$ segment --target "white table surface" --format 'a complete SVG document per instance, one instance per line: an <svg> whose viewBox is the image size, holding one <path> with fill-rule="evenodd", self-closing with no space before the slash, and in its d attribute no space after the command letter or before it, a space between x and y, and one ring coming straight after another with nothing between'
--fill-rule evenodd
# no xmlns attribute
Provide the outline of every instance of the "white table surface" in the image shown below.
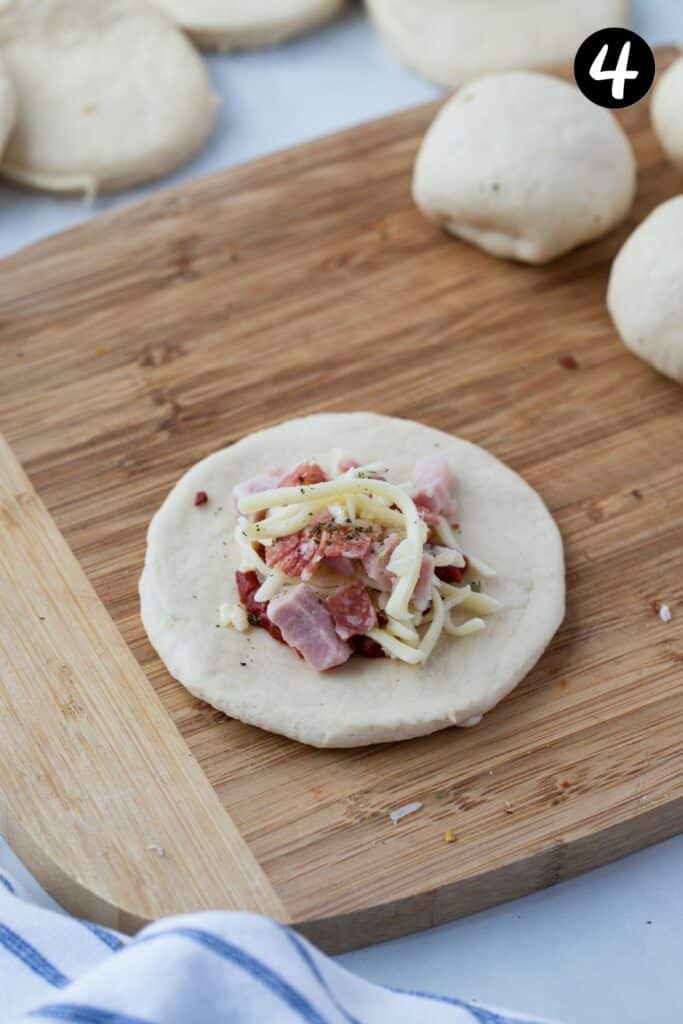
<svg viewBox="0 0 683 1024"><path fill-rule="evenodd" d="M583 877L455 923L342 957L343 963L362 976L381 983L460 996L576 1024L681 1024L683 1020L683 835ZM77 199L56 199L0 186L0 256L113 207L130 202L160 188L425 101L439 94L437 89L406 70L387 55L360 13L355 12L316 34L273 51L209 59L214 86L225 101L214 142L193 163L160 184L87 205ZM683 0L634 0L634 27L652 43L683 41ZM16 871L22 870L0 839L0 866Z"/></svg>

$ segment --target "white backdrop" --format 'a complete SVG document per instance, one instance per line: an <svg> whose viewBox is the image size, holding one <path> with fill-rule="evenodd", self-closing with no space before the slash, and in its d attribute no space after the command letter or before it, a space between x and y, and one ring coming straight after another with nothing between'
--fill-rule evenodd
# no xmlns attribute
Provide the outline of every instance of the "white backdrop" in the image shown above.
<svg viewBox="0 0 683 1024"><path fill-rule="evenodd" d="M0 256L95 215L99 211L133 201L162 188L365 121L438 97L441 91L399 65L386 51L362 14L352 9L345 18L311 35L271 51L209 58L214 89L224 99L217 130L207 149L183 169L159 183L87 204L76 198L58 199L0 185ZM634 0L634 27L653 43L683 39L683 0Z"/></svg>

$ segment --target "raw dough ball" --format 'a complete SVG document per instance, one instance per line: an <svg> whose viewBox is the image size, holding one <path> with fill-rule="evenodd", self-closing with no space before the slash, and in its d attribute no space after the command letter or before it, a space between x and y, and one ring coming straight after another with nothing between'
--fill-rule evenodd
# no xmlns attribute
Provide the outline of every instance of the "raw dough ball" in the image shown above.
<svg viewBox="0 0 683 1024"><path fill-rule="evenodd" d="M487 72L534 67L572 59L580 45L588 35L601 28L628 24L628 0L525 0L368 0L368 7L381 34L400 59L434 81L446 85L457 85Z"/></svg>
<svg viewBox="0 0 683 1024"><path fill-rule="evenodd" d="M186 38L157 10L137 0L15 0L0 12L0 51L8 63L18 94L18 123L3 160L2 174L19 182L48 190L96 192L123 188L161 176L183 162L203 144L213 128L216 106L203 62Z"/></svg>
<svg viewBox="0 0 683 1024"><path fill-rule="evenodd" d="M344 4L346 0L154 0L160 7L201 46L225 51L273 45L321 24L335 15Z"/></svg>
<svg viewBox="0 0 683 1024"><path fill-rule="evenodd" d="M0 156L4 150L15 123L16 109L16 100L14 87L5 64L0 57Z"/></svg>
<svg viewBox="0 0 683 1024"><path fill-rule="evenodd" d="M656 133L670 160L683 171L683 57L681 57L662 75L655 90L652 103L652 118Z"/></svg>
<svg viewBox="0 0 683 1024"><path fill-rule="evenodd" d="M442 108L426 135L417 159L413 189L415 201L426 215L456 235L495 255L541 264L608 232L629 212L635 194L636 170L631 145L610 111L591 104L572 84L536 72L512 72L483 78L465 87Z"/></svg>
<svg viewBox="0 0 683 1024"><path fill-rule="evenodd" d="M665 375L683 384L683 196L678 196L657 207L626 241L613 264L608 291L608 306L615 324L626 346Z"/></svg>

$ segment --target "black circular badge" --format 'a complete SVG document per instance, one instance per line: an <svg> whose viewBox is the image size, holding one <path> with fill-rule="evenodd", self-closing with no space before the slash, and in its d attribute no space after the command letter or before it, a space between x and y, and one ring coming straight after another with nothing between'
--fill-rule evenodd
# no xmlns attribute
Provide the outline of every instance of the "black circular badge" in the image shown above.
<svg viewBox="0 0 683 1024"><path fill-rule="evenodd" d="M574 71L577 84L584 95L594 104L609 108L622 108L630 106L643 99L652 86L655 75L655 59L652 49L642 37L628 29L613 27L600 30L592 34L582 43L575 58Z"/></svg>

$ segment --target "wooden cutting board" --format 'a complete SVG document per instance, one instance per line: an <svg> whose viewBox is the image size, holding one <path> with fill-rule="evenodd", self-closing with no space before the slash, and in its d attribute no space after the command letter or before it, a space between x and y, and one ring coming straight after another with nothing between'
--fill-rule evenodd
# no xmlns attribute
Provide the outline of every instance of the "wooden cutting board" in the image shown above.
<svg viewBox="0 0 683 1024"><path fill-rule="evenodd" d="M410 199L411 164L434 107L413 110L181 188L39 244L5 262L0 275L0 427L10 446L0 449L0 772L6 835L59 899L75 911L129 930L155 915L206 907L247 907L294 921L327 949L340 950L429 926L542 887L673 834L683 825L683 414L681 389L630 355L618 341L603 305L610 262L626 235L656 204L681 190L681 178L663 159L642 104L622 115L637 150L641 185L634 213L618 232L542 269L498 261L445 236L419 216ZM547 501L565 535L568 569L568 619L548 652L526 681L473 731L451 730L409 743L354 751L317 751L232 721L191 697L168 675L147 642L139 620L137 590L148 521L175 480L196 460L254 430L311 411L362 409L413 418L481 443L524 475ZM394 826L388 812L414 800L423 808ZM654 611L657 600L670 603L675 619L665 626Z"/></svg>

